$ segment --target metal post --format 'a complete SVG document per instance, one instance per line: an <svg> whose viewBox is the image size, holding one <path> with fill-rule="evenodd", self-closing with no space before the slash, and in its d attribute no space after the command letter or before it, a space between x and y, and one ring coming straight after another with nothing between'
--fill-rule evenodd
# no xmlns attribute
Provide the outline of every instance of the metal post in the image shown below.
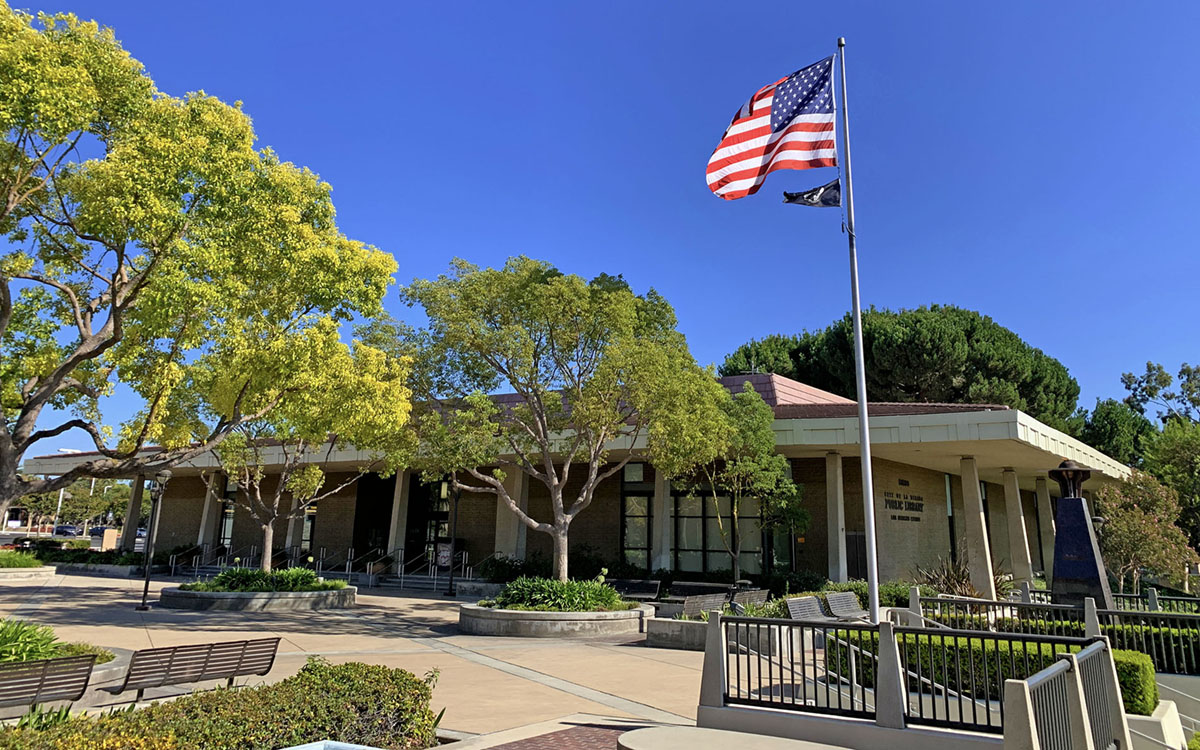
<svg viewBox="0 0 1200 750"><path fill-rule="evenodd" d="M167 484L171 476L171 472L165 469L158 472L155 477L155 486L151 494L151 514L143 553L144 585L141 603L135 610L140 611L146 611L150 608L147 603L153 560L154 544L160 512L161 501Z"/></svg>
<svg viewBox="0 0 1200 750"><path fill-rule="evenodd" d="M878 563L876 549L876 537L867 395L856 245L849 132L845 58L845 38L839 38L838 43L841 66L842 117L845 184L846 228L848 236L852 293L852 310L858 407L866 553L870 620L875 623L879 621Z"/></svg>
<svg viewBox="0 0 1200 750"><path fill-rule="evenodd" d="M455 596L454 563L455 565L457 527L459 504L461 497L461 491L456 487L454 491L452 516L450 546L450 566L447 590L445 592L447 596Z"/></svg>

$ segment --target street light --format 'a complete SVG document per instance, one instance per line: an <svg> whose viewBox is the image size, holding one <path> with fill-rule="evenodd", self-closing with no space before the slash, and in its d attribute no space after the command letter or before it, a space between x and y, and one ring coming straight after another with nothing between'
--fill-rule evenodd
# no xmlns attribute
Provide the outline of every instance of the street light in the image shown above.
<svg viewBox="0 0 1200 750"><path fill-rule="evenodd" d="M153 559L154 544L159 516L160 505L167 483L171 477L171 470L163 469L155 474L154 484L151 488L151 510L148 530L143 552L144 585L141 603L135 610L140 611L146 611L150 608L147 603Z"/></svg>

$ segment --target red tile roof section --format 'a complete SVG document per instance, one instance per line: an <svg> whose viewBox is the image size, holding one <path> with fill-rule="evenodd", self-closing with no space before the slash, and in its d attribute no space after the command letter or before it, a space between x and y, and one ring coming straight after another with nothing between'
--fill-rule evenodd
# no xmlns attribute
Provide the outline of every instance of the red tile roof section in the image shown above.
<svg viewBox="0 0 1200 750"><path fill-rule="evenodd" d="M755 389L768 405L775 407L789 405L830 404L855 404L853 400L793 380L776 374L746 374L719 378L720 382L727 388L734 392L741 391L743 383L748 381Z"/></svg>

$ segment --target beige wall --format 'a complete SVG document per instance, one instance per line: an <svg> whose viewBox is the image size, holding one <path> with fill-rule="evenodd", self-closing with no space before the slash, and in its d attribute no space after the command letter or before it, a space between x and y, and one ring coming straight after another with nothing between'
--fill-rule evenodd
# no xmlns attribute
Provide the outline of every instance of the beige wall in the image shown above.
<svg viewBox="0 0 1200 750"><path fill-rule="evenodd" d="M941 473L878 459L874 463L874 480L877 540L879 552L879 572L881 581L900 579L912 580L918 568L931 566L940 557L949 557L950 535L945 506L945 476Z"/></svg>
<svg viewBox="0 0 1200 750"><path fill-rule="evenodd" d="M163 498L155 544L157 550L166 550L176 547L195 544L201 520L206 493L206 487L201 477L177 477L169 481Z"/></svg>

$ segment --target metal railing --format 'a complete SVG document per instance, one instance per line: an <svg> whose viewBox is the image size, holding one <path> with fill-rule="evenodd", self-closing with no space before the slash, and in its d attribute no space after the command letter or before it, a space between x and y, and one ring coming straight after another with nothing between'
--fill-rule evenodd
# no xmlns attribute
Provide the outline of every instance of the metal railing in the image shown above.
<svg viewBox="0 0 1200 750"><path fill-rule="evenodd" d="M1123 709L1119 684L1108 644L1100 639L1077 653L1060 655L1055 663L1023 680L1009 680L1005 686L1005 704L1013 715L1011 733L1006 731L1005 743L1018 747L1035 746L1047 750L1125 750L1132 745L1131 732Z"/></svg>
<svg viewBox="0 0 1200 750"><path fill-rule="evenodd" d="M930 630L925 628L897 627L895 631L901 666L907 680L906 717L909 723L999 733L1004 727L1003 689L1006 680L1027 678L1053 663L1058 654L1081 650L1092 641L1086 638L1020 633L986 633L970 630Z"/></svg>
<svg viewBox="0 0 1200 750"><path fill-rule="evenodd" d="M1027 679L1034 728L1041 748L1045 750L1072 750L1069 710L1072 678L1072 663L1068 660L1058 660L1052 665Z"/></svg>
<svg viewBox="0 0 1200 750"><path fill-rule="evenodd" d="M1115 715L1124 713L1123 704L1119 701L1111 701L1106 680L1106 668L1111 668L1112 663L1106 652L1107 645L1103 642L1097 642L1081 651L1073 661L1078 668L1094 747L1101 748L1111 748L1117 744L1118 733L1114 723Z"/></svg>
<svg viewBox="0 0 1200 750"><path fill-rule="evenodd" d="M725 641L728 645L726 660L725 702L729 704L778 708L870 718L875 716L873 682L877 661L878 625L813 623L776 619L721 617Z"/></svg>
<svg viewBox="0 0 1200 750"><path fill-rule="evenodd" d="M1069 605L941 597L920 597L920 615L925 618L957 629L996 631L1031 634L1044 634L1058 636L1080 636L1084 634L1083 609Z"/></svg>
<svg viewBox="0 0 1200 750"><path fill-rule="evenodd" d="M1154 663L1156 671L1162 673L1185 674L1200 674L1200 615L1156 611L1096 610L1100 632L1109 637L1114 648L1136 650L1148 654Z"/></svg>
<svg viewBox="0 0 1200 750"><path fill-rule="evenodd" d="M174 577L181 561L186 559L190 554L202 549L203 545L193 545L193 546L170 555L168 563L170 571L170 576ZM195 555L193 555L193 569L196 567L194 561Z"/></svg>

